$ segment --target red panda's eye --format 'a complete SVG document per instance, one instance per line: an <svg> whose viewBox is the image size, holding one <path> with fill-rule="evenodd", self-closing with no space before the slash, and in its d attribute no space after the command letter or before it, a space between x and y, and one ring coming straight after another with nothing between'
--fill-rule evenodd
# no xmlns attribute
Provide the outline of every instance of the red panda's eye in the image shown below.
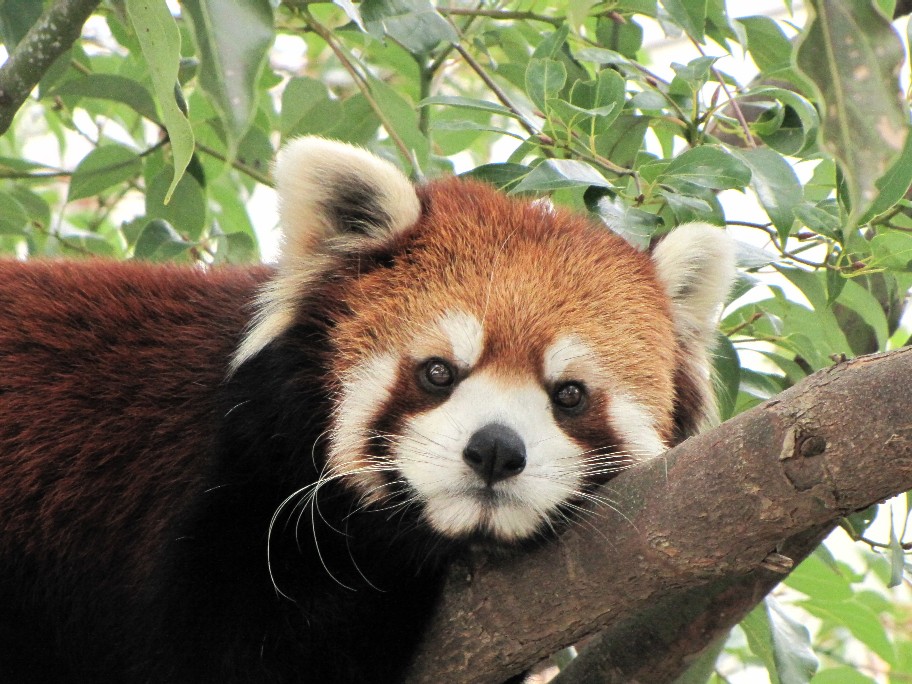
<svg viewBox="0 0 912 684"><path fill-rule="evenodd" d="M455 378L455 374L454 370L450 364L438 358L432 358L425 363L423 374L425 381L434 388L446 388L453 384Z"/></svg>
<svg viewBox="0 0 912 684"><path fill-rule="evenodd" d="M567 382L557 387L553 394L553 400L558 407L568 410L578 410L583 408L585 399L585 389L580 383L574 382Z"/></svg>

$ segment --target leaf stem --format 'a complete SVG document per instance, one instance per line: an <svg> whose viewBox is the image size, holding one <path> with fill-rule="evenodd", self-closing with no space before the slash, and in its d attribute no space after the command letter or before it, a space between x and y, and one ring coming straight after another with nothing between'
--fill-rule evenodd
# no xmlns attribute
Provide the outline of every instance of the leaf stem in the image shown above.
<svg viewBox="0 0 912 684"><path fill-rule="evenodd" d="M358 70L352 61L335 39L329 29L321 24L305 7L302 11L306 21L316 34L324 40L339 60L342 65L350 74L363 95L403 157L411 166L414 173L419 172L411 150L399 135L383 110L374 98L367 80Z"/></svg>

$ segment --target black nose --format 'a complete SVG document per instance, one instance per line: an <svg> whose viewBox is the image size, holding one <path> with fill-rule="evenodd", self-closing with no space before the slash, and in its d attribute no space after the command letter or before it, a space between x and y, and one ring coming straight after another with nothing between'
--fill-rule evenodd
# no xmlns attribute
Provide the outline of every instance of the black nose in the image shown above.
<svg viewBox="0 0 912 684"><path fill-rule="evenodd" d="M480 429L473 434L463 452L464 459L469 465L485 482L490 487L495 483L521 473L526 466L526 453L523 440L513 429L500 424L492 423Z"/></svg>

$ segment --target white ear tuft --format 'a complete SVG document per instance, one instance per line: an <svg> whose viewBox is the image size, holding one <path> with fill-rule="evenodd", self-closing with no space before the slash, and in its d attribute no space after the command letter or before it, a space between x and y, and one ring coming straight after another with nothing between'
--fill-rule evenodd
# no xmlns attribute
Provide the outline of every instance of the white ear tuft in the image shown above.
<svg viewBox="0 0 912 684"><path fill-rule="evenodd" d="M709 344L720 310L731 289L736 274L734 242L723 229L704 223L692 223L677 227L655 246L652 256L659 278L663 283L672 302L675 323L679 336L692 341L695 337Z"/></svg>
<svg viewBox="0 0 912 684"><path fill-rule="evenodd" d="M417 221L422 210L414 187L398 168L364 149L345 143L311 136L296 139L285 145L278 155L274 170L281 226L285 239L282 262L306 257L330 239L337 237L364 237L380 239L413 226Z"/></svg>
<svg viewBox="0 0 912 684"><path fill-rule="evenodd" d="M293 325L297 305L318 277L334 264L343 253L372 245L379 246L399 232L414 226L421 215L421 206L414 187L396 166L359 147L318 137L301 137L287 144L278 155L274 171L284 243L278 271L258 294L254 317L230 365L230 373L235 371Z"/></svg>
<svg viewBox="0 0 912 684"><path fill-rule="evenodd" d="M675 331L680 350L675 375L676 394L675 405L675 434L672 441L676 444L691 435L714 424L718 420L712 378L712 350L715 345L717 319L733 284L736 273L734 243L724 230L707 224L695 223L680 226L665 237L653 250L652 258L659 278L664 285L671 302Z"/></svg>

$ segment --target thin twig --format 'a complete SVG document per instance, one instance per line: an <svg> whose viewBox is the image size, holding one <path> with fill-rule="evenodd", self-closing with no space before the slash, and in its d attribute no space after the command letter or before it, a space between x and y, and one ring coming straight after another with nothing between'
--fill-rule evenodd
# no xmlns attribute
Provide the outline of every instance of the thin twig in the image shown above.
<svg viewBox="0 0 912 684"><path fill-rule="evenodd" d="M494 94L500 102L516 116L520 124L527 132L531 136L538 136L539 132L525 117L513 103L504 91L493 80L481 64L477 62L471 54L463 48L460 44L456 43L454 48Z"/></svg>
<svg viewBox="0 0 912 684"><path fill-rule="evenodd" d="M369 85L336 41L327 27L323 26L305 7L303 11L305 19L314 32L324 40L339 60L342 65L352 76L360 90L392 140L399 150L403 158L412 165L414 173L419 171L415 164L414 157L411 150L397 132L386 114L376 101L371 92Z"/></svg>
<svg viewBox="0 0 912 684"><path fill-rule="evenodd" d="M555 27L559 27L565 23L565 19L558 17L551 17L532 12L489 9L453 8L438 7L438 12L445 15L456 16L484 17L502 20L518 20L522 21L529 20L548 23Z"/></svg>
<svg viewBox="0 0 912 684"><path fill-rule="evenodd" d="M737 101L728 88L722 75L714 65L710 69L725 93L738 121L742 127L747 142L751 148L757 147L756 142L750 131L748 123ZM695 40L691 37L691 41L702 56L706 56L702 46Z"/></svg>

